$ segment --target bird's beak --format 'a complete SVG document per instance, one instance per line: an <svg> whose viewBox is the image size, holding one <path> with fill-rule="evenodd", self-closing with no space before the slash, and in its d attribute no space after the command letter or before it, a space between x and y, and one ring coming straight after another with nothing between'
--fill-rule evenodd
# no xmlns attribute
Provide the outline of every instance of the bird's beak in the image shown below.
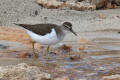
<svg viewBox="0 0 120 80"><path fill-rule="evenodd" d="M76 32L71 29L70 31L76 36L77 36Z"/></svg>

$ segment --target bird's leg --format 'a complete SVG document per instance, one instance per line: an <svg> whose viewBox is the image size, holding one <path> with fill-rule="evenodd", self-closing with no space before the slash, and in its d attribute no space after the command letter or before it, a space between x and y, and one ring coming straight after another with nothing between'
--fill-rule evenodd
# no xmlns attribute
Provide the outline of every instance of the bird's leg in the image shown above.
<svg viewBox="0 0 120 80"><path fill-rule="evenodd" d="M34 58L37 59L38 57L38 55L35 51L35 47L34 46L35 42L32 42L32 49L34 54Z"/></svg>
<svg viewBox="0 0 120 80"><path fill-rule="evenodd" d="M48 45L47 50L47 55L49 53L50 45Z"/></svg>
<svg viewBox="0 0 120 80"><path fill-rule="evenodd" d="M46 52L47 51L45 55L45 57L46 55L48 59L49 57L49 52L50 46L48 44L47 48Z"/></svg>

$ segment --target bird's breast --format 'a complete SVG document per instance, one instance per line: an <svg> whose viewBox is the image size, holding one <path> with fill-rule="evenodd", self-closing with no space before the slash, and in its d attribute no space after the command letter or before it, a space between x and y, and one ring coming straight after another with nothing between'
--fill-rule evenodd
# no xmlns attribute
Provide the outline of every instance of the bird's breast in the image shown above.
<svg viewBox="0 0 120 80"><path fill-rule="evenodd" d="M35 33L29 30L26 30L28 34L29 34L33 41L37 42L44 45L50 45L55 44L61 41L62 40L64 35L61 36L63 37L58 38L55 30L56 29L52 29L50 33L47 33L47 34L43 36Z"/></svg>

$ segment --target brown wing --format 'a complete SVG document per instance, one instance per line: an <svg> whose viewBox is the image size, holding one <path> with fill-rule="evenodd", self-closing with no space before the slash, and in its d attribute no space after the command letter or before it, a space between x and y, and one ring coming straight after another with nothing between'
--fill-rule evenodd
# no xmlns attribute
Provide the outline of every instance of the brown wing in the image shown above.
<svg viewBox="0 0 120 80"><path fill-rule="evenodd" d="M54 29L58 31L57 29L59 29L57 25L57 28L55 24L37 24L33 25L25 24L15 24L18 25L33 32L40 35L47 35L45 34L50 33L52 28L56 28Z"/></svg>

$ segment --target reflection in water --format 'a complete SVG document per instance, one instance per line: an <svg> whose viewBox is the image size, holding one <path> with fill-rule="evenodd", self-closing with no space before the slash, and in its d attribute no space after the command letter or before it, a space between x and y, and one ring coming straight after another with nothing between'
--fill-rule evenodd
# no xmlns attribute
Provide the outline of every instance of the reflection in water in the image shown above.
<svg viewBox="0 0 120 80"><path fill-rule="evenodd" d="M52 53L47 56L44 56L43 53L39 52L40 57L39 59L35 61L31 58L26 58L20 59L22 58L16 58L15 54L19 52L14 52L4 53L4 55L7 54L5 55L7 56L2 56L3 55L2 53L1 55L0 61L0 65L6 65L17 64L22 62L28 63L30 65L34 65L39 67L40 69L41 70L52 74L53 76L53 77L65 75L69 76L71 79L72 80L84 79L91 80L101 80L102 76L114 74L116 74L120 73L120 51L118 50L111 50L113 49L105 50L107 49L100 50L98 51L97 47L93 48L95 47L89 48L89 46L86 50L79 52L74 50L78 47L74 46L71 53L64 51L64 53L62 52L57 52L54 54L52 54ZM28 52L31 53L30 49ZM79 54L81 55L79 58ZM105 47L104 45L103 49ZM95 46L94 44L93 46ZM111 44L110 46L112 46ZM10 57L11 55L11 59ZM117 46L118 48L118 45ZM56 52L56 49L55 50ZM88 52L85 52L86 51Z"/></svg>

